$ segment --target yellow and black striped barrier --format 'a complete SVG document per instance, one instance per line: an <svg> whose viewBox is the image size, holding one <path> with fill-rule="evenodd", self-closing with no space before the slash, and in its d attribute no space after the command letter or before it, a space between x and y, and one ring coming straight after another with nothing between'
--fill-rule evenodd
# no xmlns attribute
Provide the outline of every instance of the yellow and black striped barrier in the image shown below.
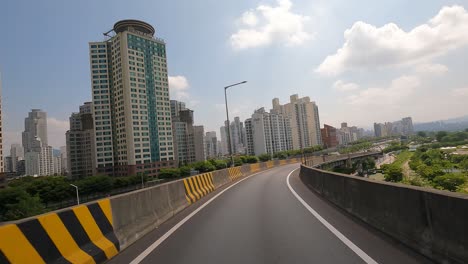
<svg viewBox="0 0 468 264"><path fill-rule="evenodd" d="M250 172L252 173L260 171L261 167L260 169L260 164L258 163L254 164L251 164L250 167Z"/></svg>
<svg viewBox="0 0 468 264"><path fill-rule="evenodd" d="M243 176L242 172L241 171L240 167L231 167L233 168L228 168L228 171L229 177L231 181L234 181L239 178Z"/></svg>
<svg viewBox="0 0 468 264"><path fill-rule="evenodd" d="M47 214L16 224L10 224L0 227L0 263L101 263L111 258L118 253L120 249L119 242L114 232L111 206L109 198L91 204L78 206L65 210Z"/></svg>
<svg viewBox="0 0 468 264"><path fill-rule="evenodd" d="M193 203L214 190L215 188L213 182L213 176L211 172L202 174L190 177L183 180L184 185L186 193L186 198L189 204Z"/></svg>
<svg viewBox="0 0 468 264"><path fill-rule="evenodd" d="M274 166L274 162L272 161L267 161L266 164L267 168L272 168Z"/></svg>

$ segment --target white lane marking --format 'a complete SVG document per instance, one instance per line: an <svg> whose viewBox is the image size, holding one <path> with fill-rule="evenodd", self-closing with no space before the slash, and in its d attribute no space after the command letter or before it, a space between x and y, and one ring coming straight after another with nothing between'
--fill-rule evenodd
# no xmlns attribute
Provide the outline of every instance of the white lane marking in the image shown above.
<svg viewBox="0 0 468 264"><path fill-rule="evenodd" d="M171 235L178 229L186 222L214 200L226 191L235 186L241 182L247 179L260 173L266 172L267 171L271 169L268 169L263 171L255 173L233 184L222 191L213 197L202 205L187 216L174 226L162 236L152 244L133 260L130 264L137 264L139 263L145 258L161 244Z"/></svg>
<svg viewBox="0 0 468 264"><path fill-rule="evenodd" d="M297 168L290 172L287 177L287 184L290 190L293 194L311 214L316 218L330 231L348 247L364 261L369 264L378 264L378 263L357 246L340 232L327 221L319 214L304 201L294 190L290 184L290 177L293 172L300 168Z"/></svg>

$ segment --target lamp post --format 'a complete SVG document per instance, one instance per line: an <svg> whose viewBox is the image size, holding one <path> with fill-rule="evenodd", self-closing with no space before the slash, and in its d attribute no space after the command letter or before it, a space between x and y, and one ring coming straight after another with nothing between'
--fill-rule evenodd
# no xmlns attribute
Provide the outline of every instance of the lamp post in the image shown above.
<svg viewBox="0 0 468 264"><path fill-rule="evenodd" d="M227 96L227 89L231 87L246 83L248 81L245 81L237 83L224 87L225 99L226 112L227 120L227 136L228 144L229 154L231 161L231 167L235 166L234 165L234 163L232 153L232 148L230 130L230 124L228 111Z"/></svg>
<svg viewBox="0 0 468 264"><path fill-rule="evenodd" d="M77 205L81 204L80 203L79 196L79 190L78 186L74 185L75 184L70 184L70 186L74 187L76 190L77 201Z"/></svg>

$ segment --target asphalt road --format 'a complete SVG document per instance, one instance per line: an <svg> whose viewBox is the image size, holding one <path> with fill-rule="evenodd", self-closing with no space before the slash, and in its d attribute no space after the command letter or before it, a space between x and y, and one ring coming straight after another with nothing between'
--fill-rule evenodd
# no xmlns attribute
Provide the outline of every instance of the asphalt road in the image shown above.
<svg viewBox="0 0 468 264"><path fill-rule="evenodd" d="M188 263L192 264L203 263L353 263L366 263L363 259L326 227L300 203L287 186L287 175L293 170L298 168L298 164L279 167L260 173L241 182L225 191L181 226L143 259L140 263ZM358 248L378 263L430 263L430 261L414 252L335 207L307 189L298 178L297 169L291 176L290 183L295 192L311 207ZM109 263L128 263L132 261L181 220L224 189L216 191L188 208L144 237L112 259Z"/></svg>

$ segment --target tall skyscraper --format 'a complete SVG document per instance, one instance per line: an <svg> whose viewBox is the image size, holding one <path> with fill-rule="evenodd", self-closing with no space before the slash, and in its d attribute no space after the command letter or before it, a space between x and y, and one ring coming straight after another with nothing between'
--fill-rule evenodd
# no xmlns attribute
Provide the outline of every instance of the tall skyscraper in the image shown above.
<svg viewBox="0 0 468 264"><path fill-rule="evenodd" d="M61 146L60 149L60 155L61 159L62 171L63 175L68 175L69 171L68 171L67 148L66 146ZM94 148L94 145L91 147ZM94 138L94 133L93 136ZM93 159L94 161L94 156Z"/></svg>
<svg viewBox="0 0 468 264"><path fill-rule="evenodd" d="M10 154L12 165L12 172L16 172L17 170L17 164L19 160L23 160L24 158L24 152L23 147L19 144L18 144L14 143L16 144L11 144L10 150Z"/></svg>
<svg viewBox="0 0 468 264"><path fill-rule="evenodd" d="M25 153L25 174L29 176L46 176L53 175L54 171L52 151L52 147L44 144L38 136L31 142L29 142L29 151Z"/></svg>
<svg viewBox="0 0 468 264"><path fill-rule="evenodd" d="M96 171L95 139L94 122L92 114L92 110L93 106L91 102L87 102L80 106L80 113L72 113L69 119L70 123L70 128L66 133L66 152L65 157L68 157L67 161L68 174L70 178L77 179L95 175ZM60 155L61 164L64 156ZM98 144L97 148L106 148L103 146L99 146Z"/></svg>
<svg viewBox="0 0 468 264"><path fill-rule="evenodd" d="M174 141L175 160L177 161L179 166L186 165L195 162L195 144L194 140L193 115L193 110L188 109L184 107L179 107L186 104L173 100L171 102L172 122Z"/></svg>
<svg viewBox="0 0 468 264"><path fill-rule="evenodd" d="M24 154L31 151L33 142L36 142L36 138L39 138L43 146L48 146L47 125L47 113L39 109L32 109L31 111L25 119L25 130L22 134L22 142L24 150Z"/></svg>
<svg viewBox="0 0 468 264"><path fill-rule="evenodd" d="M243 122L241 122L239 117L235 117L233 122L231 122L230 129L231 135L232 153L235 154L244 154L245 152L245 144L244 146L245 138L244 140L245 135L245 131Z"/></svg>
<svg viewBox="0 0 468 264"><path fill-rule="evenodd" d="M155 30L151 25L141 21L133 20L123 20L116 23L111 31L104 34L109 38L101 42L89 42L93 98L95 126L96 152L96 162L98 171L109 174L120 175L129 175L143 173L147 175L157 175L160 168L175 166L170 106L165 42L161 39L154 36Z"/></svg>
<svg viewBox="0 0 468 264"><path fill-rule="evenodd" d="M52 147L47 144L48 140L47 133L47 113L39 109L32 109L32 111L28 113L28 117L25 118L25 129L22 135L22 140L25 158L25 173L30 176L35 175L42 176L53 175Z"/></svg>
<svg viewBox="0 0 468 264"><path fill-rule="evenodd" d="M207 159L214 158L216 158L218 155L218 142L217 138L216 133L215 131L209 131L211 132L206 132L204 142L205 140L205 154Z"/></svg>
<svg viewBox="0 0 468 264"><path fill-rule="evenodd" d="M171 117L173 121L179 116L179 112L187 109L185 103L180 101L174 100L170 100L171 113Z"/></svg>
<svg viewBox="0 0 468 264"><path fill-rule="evenodd" d="M290 95L290 103L280 105L278 98L274 98L272 101L273 106L272 113L282 114L290 118L292 135L292 141L293 149L299 149L322 144L318 106L308 97L298 98L298 94Z"/></svg>
<svg viewBox="0 0 468 264"><path fill-rule="evenodd" d="M272 155L278 152L292 149L292 142L290 122L289 118L277 113L269 113L264 110L264 108L260 108L254 112L251 118L246 120L246 130L248 146L247 147L247 153L250 155L255 155L268 154Z"/></svg>
<svg viewBox="0 0 468 264"><path fill-rule="evenodd" d="M227 138L227 130L226 126L221 126L220 129L220 154L225 155L227 155L229 152Z"/></svg>
<svg viewBox="0 0 468 264"><path fill-rule="evenodd" d="M195 157L195 161L202 161L206 160L205 152L204 139L204 127L200 125L201 126L193 126L194 133L194 137Z"/></svg>

